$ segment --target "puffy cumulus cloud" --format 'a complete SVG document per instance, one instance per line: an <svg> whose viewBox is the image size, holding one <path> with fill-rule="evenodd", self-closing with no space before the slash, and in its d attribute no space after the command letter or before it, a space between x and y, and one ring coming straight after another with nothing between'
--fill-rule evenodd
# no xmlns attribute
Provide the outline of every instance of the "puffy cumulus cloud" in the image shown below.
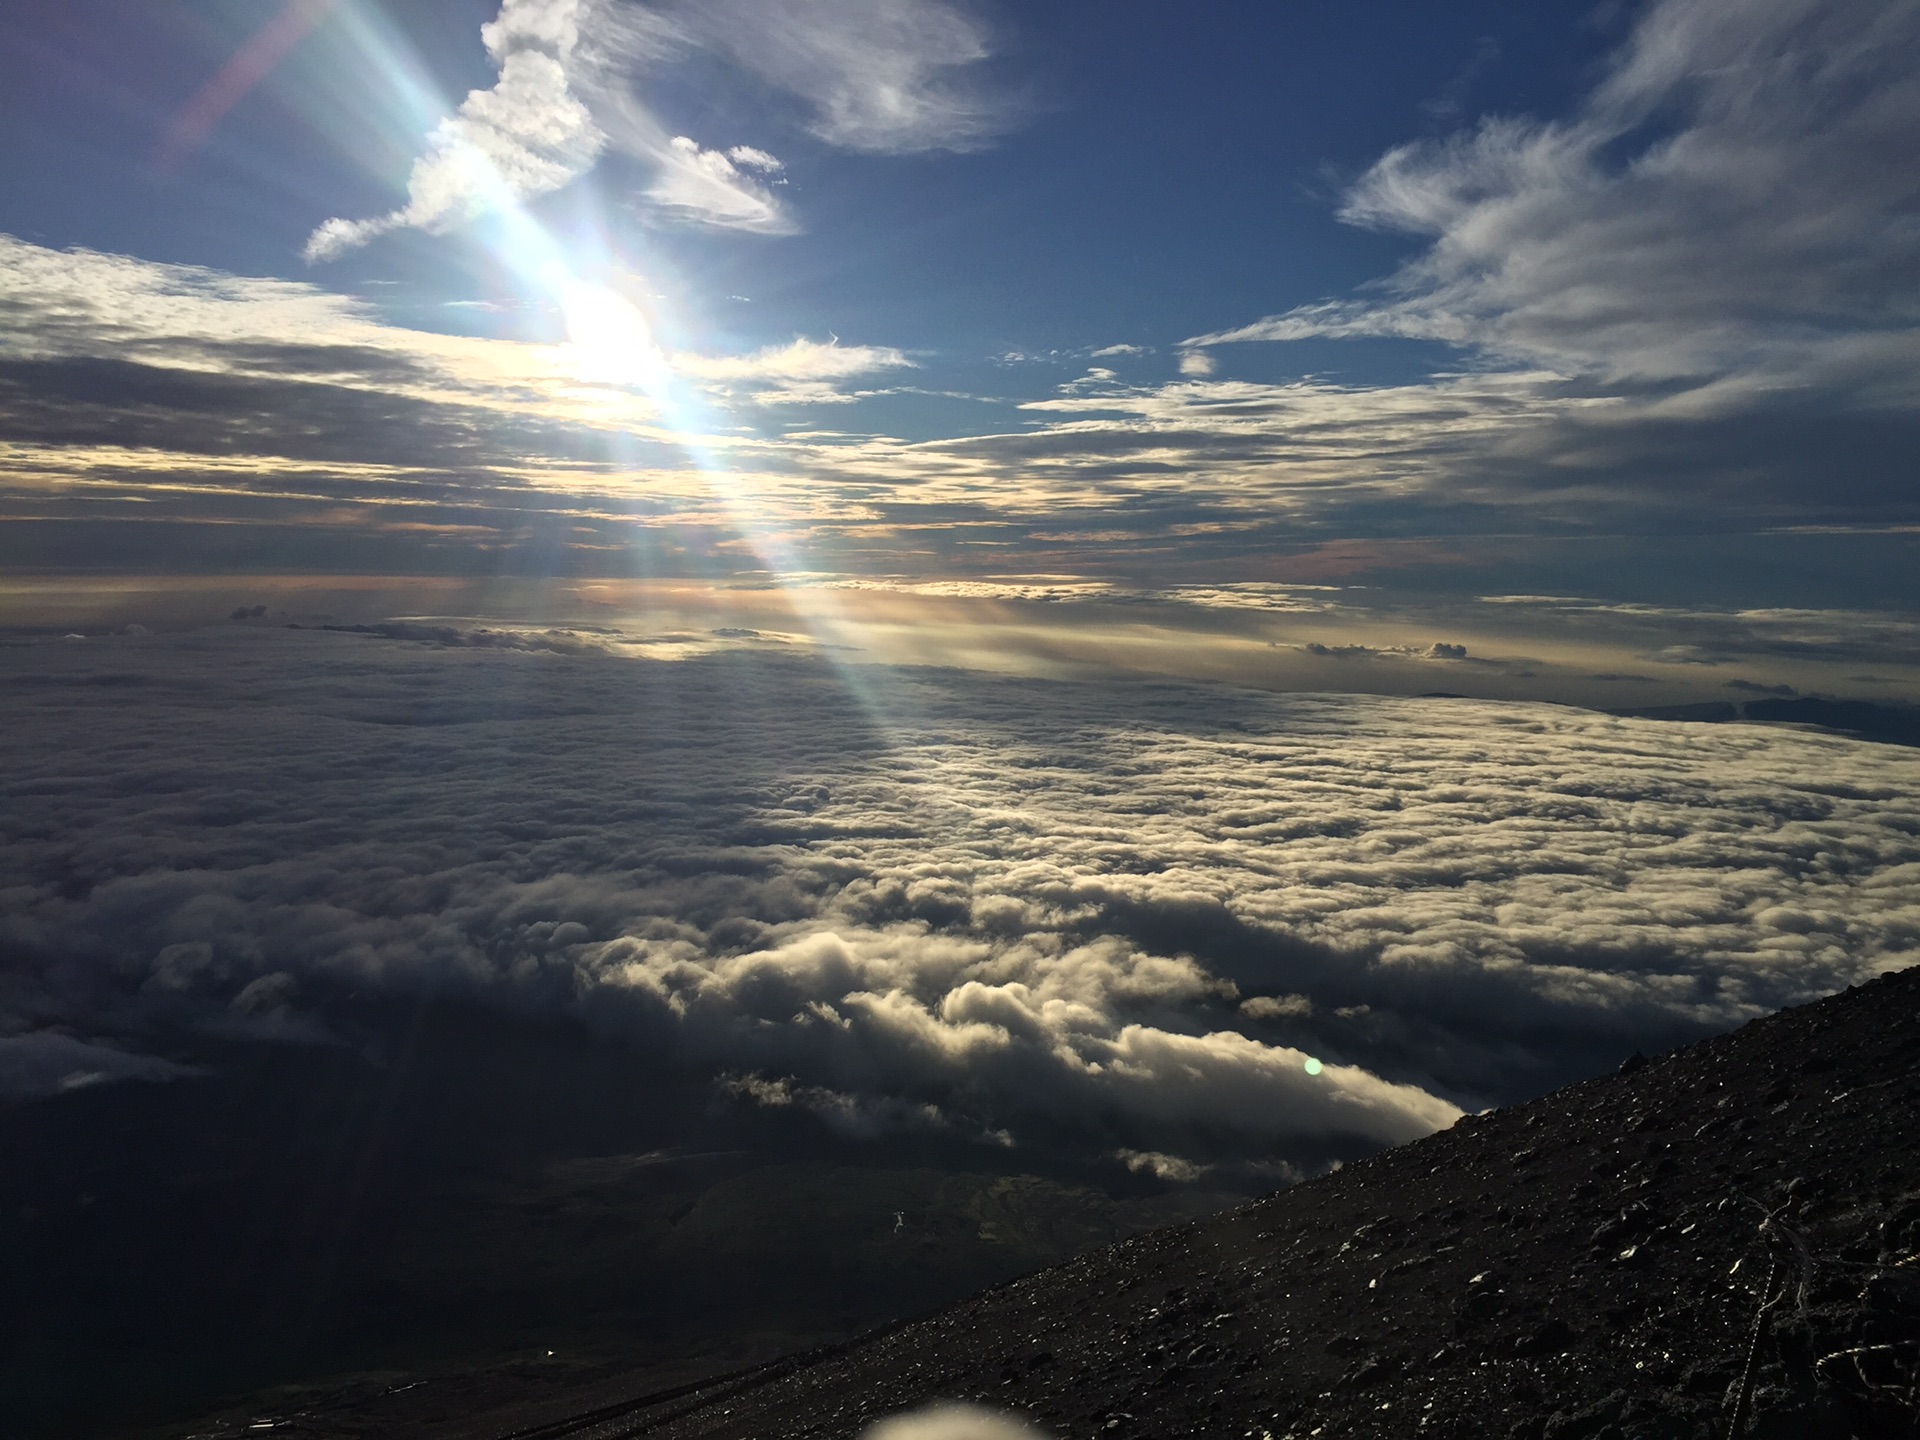
<svg viewBox="0 0 1920 1440"><path fill-rule="evenodd" d="M1920 754L1795 731L1660 724L1537 705L1264 694L1209 687L1045 682L738 652L680 661L237 627L229 632L0 649L10 720L0 736L0 1000L11 1035L133 1036L176 1024L299 1040L327 1023L329 995L455 994L515 1011L563 1015L712 1077L732 1103L809 1111L844 1133L934 1130L977 1141L1140 1156L1158 1174L1217 1163L1311 1166L1448 1124L1463 1107L1508 1099L1920 958Z"/></svg>
<svg viewBox="0 0 1920 1440"><path fill-rule="evenodd" d="M572 86L569 71L581 44L581 25L595 7L583 0L506 0L497 18L482 27L482 39L499 75L494 87L471 91L455 114L440 122L429 138L427 153L414 164L408 182L408 203L384 216L366 220L330 219L317 228L305 244L309 262L330 260L391 230L412 226L436 234L491 209L559 189L587 169L605 146L607 139Z"/></svg>
<svg viewBox="0 0 1920 1440"><path fill-rule="evenodd" d="M411 227L439 233L475 216L558 190L587 172L609 148L638 161L651 173L640 189L656 211L712 227L777 234L796 228L770 187L785 166L775 155L750 143L711 148L667 126L640 92L657 70L697 52L722 59L802 105L814 135L839 148L891 154L980 148L1015 121L1018 107L974 77L991 50L981 24L945 0L833 0L768 7L757 3L632 3L628 0L508 0L480 34L499 75L493 87L471 91L456 112L436 126L409 177L407 204L375 219L327 219L305 245L309 261L328 261L391 230Z"/></svg>
<svg viewBox="0 0 1920 1440"><path fill-rule="evenodd" d="M1703 0L1666 0L1649 7L1597 86L1567 120L1488 119L1469 132L1392 149L1350 191L1341 214L1352 223L1433 237L1430 247L1393 277L1385 298L1327 302L1192 340L1191 346L1369 334L1445 341L1497 362L1567 378L1579 393L1613 395L1621 404L1587 418L1593 445L1666 455L1685 441L1661 428L1790 411L1803 429L1826 417L1911 413L1920 358L1920 293L1915 290L1920 185L1907 158L1920 136L1920 81L1908 59L1920 41L1920 7L1869 0L1774 0L1730 6Z"/></svg>
<svg viewBox="0 0 1920 1440"><path fill-rule="evenodd" d="M684 49L685 32L653 9L604 0L505 0L497 17L482 27L481 37L500 75L494 86L475 90L428 136L427 151L411 168L407 204L373 219L330 218L313 231L304 250L309 262L329 261L392 230L416 227L437 234L490 211L504 210L563 187L587 172L609 147L642 162L651 172L643 193L662 212L721 228L780 234L794 227L761 178L779 170L779 160L754 146L711 149L666 127L634 91L639 74Z"/></svg>

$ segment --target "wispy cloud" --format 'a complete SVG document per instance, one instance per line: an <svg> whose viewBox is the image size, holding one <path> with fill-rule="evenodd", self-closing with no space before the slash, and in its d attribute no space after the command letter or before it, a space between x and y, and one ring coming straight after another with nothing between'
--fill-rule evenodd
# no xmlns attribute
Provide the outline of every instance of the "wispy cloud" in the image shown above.
<svg viewBox="0 0 1920 1440"><path fill-rule="evenodd" d="M504 416L618 426L647 435L657 423L655 402L629 385L583 382L583 363L571 345L515 342L415 330L384 323L363 303L301 282L234 276L198 267L158 264L81 250L53 251L0 234L0 357L40 363L89 359L142 365L206 378L240 376L304 385L313 393L331 386L492 409ZM798 340L738 356L683 352L662 358L673 374L713 388L716 398L804 386L825 397L838 382L914 363L897 348ZM289 422L294 429L311 424L312 414ZM259 438L270 453L274 441L264 431ZM193 408L182 392L183 417Z"/></svg>
<svg viewBox="0 0 1920 1440"><path fill-rule="evenodd" d="M1920 7L1869 0L1777 0L1741 5L1665 0L1649 9L1596 88L1566 121L1496 118L1448 139L1407 144L1388 152L1347 195L1341 215L1355 225L1432 236L1431 246L1390 280L1384 298L1321 303L1188 341L1199 346L1323 336L1397 336L1448 341L1494 362L1537 368L1634 396L1664 419L1703 417L1811 399L1849 409L1911 406L1920 396L1920 307L1912 280L1920 261L1920 189L1910 157L1920 137L1920 75L1910 62L1920 43Z"/></svg>
<svg viewBox="0 0 1920 1440"><path fill-rule="evenodd" d="M739 386L759 404L808 403L844 403L855 398L839 388L839 382L888 369L913 367L914 362L897 348L822 343L800 338L784 346L769 347L745 356L674 356L673 364L682 373L732 390Z"/></svg>
<svg viewBox="0 0 1920 1440"><path fill-rule="evenodd" d="M891 154L978 148L997 137L1019 119L1019 106L983 82L976 68L991 55L990 37L980 22L946 0L794 0L772 7L755 0L701 0L675 8L675 18L688 30L759 77L801 99L811 109L810 130L826 142L846 149Z"/></svg>
<svg viewBox="0 0 1920 1440"><path fill-rule="evenodd" d="M327 220L305 245L309 261L327 261L392 230L411 227L438 233L492 210L554 191L585 174L608 149L638 161L649 173L637 196L662 215L721 228L775 234L795 229L795 221L773 192L784 162L758 144L707 145L669 125L642 93L652 73L696 51L718 56L801 103L813 135L839 148L888 154L979 148L1016 122L1017 108L975 75L991 52L984 28L945 0L823 0L772 7L752 3L640 4L619 0L507 0L481 32L500 77L493 87L474 91L433 132L409 179L407 203L378 218Z"/></svg>

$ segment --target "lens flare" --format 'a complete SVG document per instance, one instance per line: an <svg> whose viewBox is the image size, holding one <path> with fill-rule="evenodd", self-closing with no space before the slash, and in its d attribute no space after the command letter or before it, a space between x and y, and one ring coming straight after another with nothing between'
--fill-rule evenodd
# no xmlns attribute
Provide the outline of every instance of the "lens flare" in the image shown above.
<svg viewBox="0 0 1920 1440"><path fill-rule="evenodd" d="M164 173L174 170L207 139L220 120L266 78L279 64L334 8L338 0L291 0L244 43L231 59L190 98L166 129L154 163Z"/></svg>

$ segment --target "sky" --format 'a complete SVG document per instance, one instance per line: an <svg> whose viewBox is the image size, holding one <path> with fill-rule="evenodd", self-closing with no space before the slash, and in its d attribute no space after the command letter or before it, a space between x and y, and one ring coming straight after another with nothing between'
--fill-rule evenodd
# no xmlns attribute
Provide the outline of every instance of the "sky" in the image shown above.
<svg viewBox="0 0 1920 1440"><path fill-rule="evenodd" d="M70 0L12 9L0 58L0 640L0 1095L37 1103L102 1082L189 1083L200 1064L179 1036L343 1045L343 998L448 996L669 1054L725 1104L804 1114L841 1134L938 1133L962 1148L1086 1153L1169 1181L1270 1185L1920 958L1920 752L1781 725L1676 723L1607 712L1800 697L1919 702L1920 0L1302 6L928 0Z"/></svg>
<svg viewBox="0 0 1920 1440"><path fill-rule="evenodd" d="M1920 6L1876 0L1334 7L960 4L955 0L689 4L570 0L382 5L372 0L81 0L14 13L0 75L9 144L0 158L0 550L15 584L80 624L104 575L179 590L187 577L459 577L461 612L524 618L651 614L668 604L754 610L771 588L813 633L860 645L898 627L995 632L990 649L1042 667L1064 646L1170 674L1236 673L1264 685L1537 696L1620 706L1726 697L1744 687L1898 700L1915 698L1916 214Z"/></svg>

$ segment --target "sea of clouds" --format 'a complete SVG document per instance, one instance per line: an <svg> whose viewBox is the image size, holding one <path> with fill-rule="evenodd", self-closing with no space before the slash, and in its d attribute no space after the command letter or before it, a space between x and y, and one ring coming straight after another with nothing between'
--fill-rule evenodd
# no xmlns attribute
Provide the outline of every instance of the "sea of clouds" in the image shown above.
<svg viewBox="0 0 1920 1440"><path fill-rule="evenodd" d="M576 637L340 633L236 627L226 630L0 646L0 1089L20 1101L91 1083L186 1078L168 1035L210 1034L290 1044L339 1044L338 1003L432 995L573 1023L713 1079L716 1103L810 1111L846 1133L928 1130L991 1145L1075 1147L1180 1180L1227 1161L1282 1175L1449 1124L1464 1109L1511 1100L1920 958L1920 752L1789 730L1634 721L1543 704L1262 693L1191 684L1066 682L855 664L752 640L682 661L636 658Z"/></svg>

